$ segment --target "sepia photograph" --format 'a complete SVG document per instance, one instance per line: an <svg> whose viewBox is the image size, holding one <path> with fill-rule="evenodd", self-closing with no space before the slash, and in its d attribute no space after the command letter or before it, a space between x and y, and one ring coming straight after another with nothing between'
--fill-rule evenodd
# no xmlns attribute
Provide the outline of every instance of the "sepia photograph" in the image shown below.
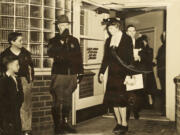
<svg viewBox="0 0 180 135"><path fill-rule="evenodd" d="M180 52L180 33L180 0L0 0L0 135L180 135Z"/></svg>

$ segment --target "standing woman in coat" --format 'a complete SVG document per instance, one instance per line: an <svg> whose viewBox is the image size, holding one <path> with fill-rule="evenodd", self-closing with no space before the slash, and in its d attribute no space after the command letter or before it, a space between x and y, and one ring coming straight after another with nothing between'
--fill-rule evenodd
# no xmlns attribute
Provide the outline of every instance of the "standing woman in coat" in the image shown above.
<svg viewBox="0 0 180 135"><path fill-rule="evenodd" d="M99 81L102 82L103 80L103 75L107 67L109 67L109 71L107 84L106 91L104 99L104 104L108 107L113 107L116 120L117 120L117 124L115 128L113 130L114 133L124 133L128 131L128 124L126 118L127 96L126 87L124 83L126 78L131 78L131 76L132 72L126 68L123 64L127 65L131 65L133 62L133 49L132 42L131 38L121 31L122 27L120 19L116 18L110 18L105 20L104 21L104 22L107 26L107 30L109 34L109 38L107 38L105 45L105 51L103 60L99 75ZM118 56L123 62L124 63L120 63L117 59L116 56Z"/></svg>
<svg viewBox="0 0 180 135"><path fill-rule="evenodd" d="M155 63L153 61L153 50L149 45L148 41L148 37L146 35L142 35L138 40L139 44L141 47L142 48L140 52L139 51L139 55L141 58L140 64L139 64L141 69L148 71L152 71L150 72L148 72L144 74L145 90L145 91L148 96L148 105L152 106L153 104L153 100L154 92L157 88L154 74L153 69L153 68L155 65Z"/></svg>

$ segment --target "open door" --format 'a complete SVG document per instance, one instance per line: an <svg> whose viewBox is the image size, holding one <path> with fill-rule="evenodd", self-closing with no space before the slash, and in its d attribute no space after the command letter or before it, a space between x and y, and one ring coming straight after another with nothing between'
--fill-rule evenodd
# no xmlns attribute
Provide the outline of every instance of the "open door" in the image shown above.
<svg viewBox="0 0 180 135"><path fill-rule="evenodd" d="M79 9L80 16L79 24L80 28L79 29L79 35L80 43L83 55L84 71L85 73L83 78L77 89L74 94L73 99L74 99L73 104L74 108L72 109L74 110L73 117L73 124L77 124L76 123L96 116L91 115L91 114L95 114L96 115L96 112L88 114L89 110L93 111L94 108L95 112L98 107L103 107L101 106L103 102L105 86L104 86L106 82L100 83L98 81L98 76L102 61L104 53L104 45L106 37L106 32L105 28L101 24L102 20L107 17L109 16L105 13L99 14L93 9L93 5L90 5L86 3L82 3L82 5ZM78 26L74 24L75 27Z"/></svg>

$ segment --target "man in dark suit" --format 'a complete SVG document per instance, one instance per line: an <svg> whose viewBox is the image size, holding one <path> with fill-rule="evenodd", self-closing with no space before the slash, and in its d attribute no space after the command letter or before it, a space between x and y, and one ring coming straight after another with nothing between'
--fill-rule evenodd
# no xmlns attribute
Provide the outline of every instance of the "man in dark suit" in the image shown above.
<svg viewBox="0 0 180 135"><path fill-rule="evenodd" d="M138 90L137 90L135 91L128 92L128 101L129 101L127 112L127 119L131 118L130 117L131 111L133 112L134 116L135 119L139 119L139 112L141 107L140 103L141 105L140 101L142 97L139 97L143 95L139 94L142 92ZM140 58L139 53L142 49L140 45L138 43L136 37L137 36L136 27L133 25L128 25L126 29L126 33L131 37L133 45L133 51L134 65L137 66L138 66L141 60L141 56Z"/></svg>
<svg viewBox="0 0 180 135"><path fill-rule="evenodd" d="M82 54L81 56L80 46L77 38L73 37L69 32L69 27L70 23L67 16L66 15L62 15L57 17L57 21L55 23L59 30L59 33L53 38L49 40L48 49L48 55L54 59L54 61L52 69L52 81L50 90L54 100L54 105L52 108L52 113L54 121L55 127L55 133L62 133L66 132L70 133L74 133L76 132L69 122L70 121L71 121L69 116L72 108L72 94L75 89L76 89L77 85L77 79L79 83L80 82L82 75L83 71Z"/></svg>

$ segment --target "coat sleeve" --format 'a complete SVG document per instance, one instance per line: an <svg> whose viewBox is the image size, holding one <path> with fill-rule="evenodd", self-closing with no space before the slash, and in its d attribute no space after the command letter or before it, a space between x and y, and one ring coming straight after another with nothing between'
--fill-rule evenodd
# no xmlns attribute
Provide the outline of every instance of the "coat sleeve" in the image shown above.
<svg viewBox="0 0 180 135"><path fill-rule="evenodd" d="M34 66L33 61L30 53L29 56L29 63L30 69L32 80L34 80Z"/></svg>
<svg viewBox="0 0 180 135"><path fill-rule="evenodd" d="M126 47L124 51L125 51L124 55L125 53L125 61L127 65L129 68L126 68L126 71L127 75L133 75L134 73L133 69L132 71L131 68L135 68L133 66L134 59L133 54L133 44L131 38L127 37L125 42L127 43L125 45Z"/></svg>
<svg viewBox="0 0 180 135"><path fill-rule="evenodd" d="M2 54L0 54L0 78L3 74L3 67L2 58Z"/></svg>
<svg viewBox="0 0 180 135"><path fill-rule="evenodd" d="M0 80L0 106L1 110L0 108L0 114L2 118L3 116L6 112L6 109L7 103L5 99L5 86L4 88L5 84L4 80L2 77Z"/></svg>
<svg viewBox="0 0 180 135"><path fill-rule="evenodd" d="M143 50L139 52L140 58L141 56L142 61L145 61L147 63L152 64L153 58L153 49L151 48L147 48L149 49L143 49Z"/></svg>
<svg viewBox="0 0 180 135"><path fill-rule="evenodd" d="M104 54L102 63L99 74L104 74L108 65L108 49L110 38L108 38L105 43L104 50Z"/></svg>
<svg viewBox="0 0 180 135"><path fill-rule="evenodd" d="M70 58L69 56L70 60L73 58L74 58L72 63L74 63L75 62L78 67L78 72L79 74L83 74L84 73L83 66L83 59L81 51L80 46L78 39L74 38L73 43L75 47L75 50L72 52Z"/></svg>
<svg viewBox="0 0 180 135"><path fill-rule="evenodd" d="M24 102L24 96L22 83L21 79L19 77L17 78L18 86L19 94L18 92L19 96L19 109L21 107L23 102Z"/></svg>

